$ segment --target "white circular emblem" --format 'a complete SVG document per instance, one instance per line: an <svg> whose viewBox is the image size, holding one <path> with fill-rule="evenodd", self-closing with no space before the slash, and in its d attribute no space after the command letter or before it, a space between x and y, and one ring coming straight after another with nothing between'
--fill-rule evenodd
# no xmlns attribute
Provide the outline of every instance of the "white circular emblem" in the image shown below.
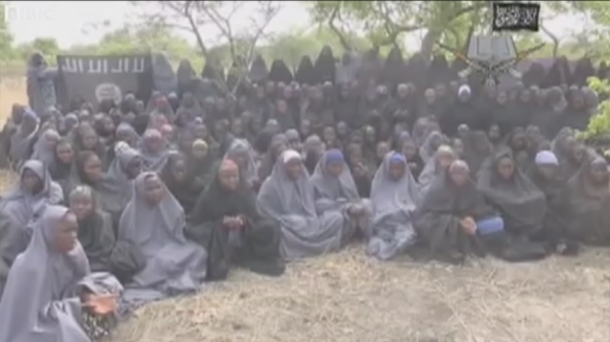
<svg viewBox="0 0 610 342"><path fill-rule="evenodd" d="M98 85L95 90L95 95L98 102L102 102L102 100L111 99L118 105L122 99L122 93L120 87L115 84L109 83L104 83Z"/></svg>

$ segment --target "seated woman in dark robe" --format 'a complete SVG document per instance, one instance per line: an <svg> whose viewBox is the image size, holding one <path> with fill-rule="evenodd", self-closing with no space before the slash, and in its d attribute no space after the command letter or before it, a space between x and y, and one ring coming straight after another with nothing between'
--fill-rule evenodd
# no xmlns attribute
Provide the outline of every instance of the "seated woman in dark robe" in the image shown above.
<svg viewBox="0 0 610 342"><path fill-rule="evenodd" d="M367 198L370 196L371 186L371 182L375 169L371 169L364 163L361 145L352 143L348 145L346 153L346 159L351 171L360 197Z"/></svg>
<svg viewBox="0 0 610 342"><path fill-rule="evenodd" d="M372 203L367 199L362 199L359 195L353 178L341 151L337 149L331 149L326 152L319 162L311 177L311 181L314 187L314 193L316 210L320 214L326 211L333 210L338 210L345 213L346 216L355 223L359 232L366 237L370 237L370 217L372 210Z"/></svg>
<svg viewBox="0 0 610 342"><path fill-rule="evenodd" d="M214 162L213 156L210 153L207 143L204 140L198 139L193 141L190 147L190 153L186 153L188 160L188 177L191 178L199 189L204 189L209 182L211 175Z"/></svg>
<svg viewBox="0 0 610 342"><path fill-rule="evenodd" d="M584 144L583 144L575 139L574 134L571 130L561 130L555 139L552 144L552 150L559 162L560 172L563 181L567 181L573 177L581 167L584 161L586 160L587 150Z"/></svg>
<svg viewBox="0 0 610 342"><path fill-rule="evenodd" d="M545 195L547 203L547 211L545 217L543 230L535 238L549 243L549 247L562 254L572 254L577 252L577 245L569 241L567 234L567 220L564 193L565 195L565 183L562 179L560 174L559 163L555 155L549 151L542 151L537 154L534 162L528 171L527 176Z"/></svg>
<svg viewBox="0 0 610 342"><path fill-rule="evenodd" d="M75 152L86 151L90 151L96 153L101 161L102 161L103 169L106 170L108 159L107 161L106 149L104 145L99 137L97 133L91 124L87 122L81 122L76 128L73 132L72 141Z"/></svg>
<svg viewBox="0 0 610 342"><path fill-rule="evenodd" d="M143 166L144 170L160 173L167 161L169 153L167 142L163 137L160 131L153 128L148 128L145 132L139 144L141 157L143 161Z"/></svg>
<svg viewBox="0 0 610 342"><path fill-rule="evenodd" d="M132 198L121 215L117 237L117 243L126 241L135 246L144 256L146 260L146 267L136 274L130 282L125 284L125 296L126 302L132 305L137 305L171 296L188 293L192 293L200 289L206 276L207 254L203 248L185 238L184 231L186 227L185 214L179 203L167 189L157 174L153 172L143 172L135 180L135 191Z"/></svg>
<svg viewBox="0 0 610 342"><path fill-rule="evenodd" d="M506 148L502 148L493 155L488 163L485 163L478 176L477 186L484 196L487 202L500 213L505 223L505 229L508 233L520 236L529 237L536 236L544 226L544 219L547 207L545 196L518 168L510 150Z"/></svg>
<svg viewBox="0 0 610 342"><path fill-rule="evenodd" d="M79 185L70 192L69 197L70 210L75 214L78 221L77 237L85 252L92 272L108 272L113 274L122 282L127 282L145 266L146 259L138 250L126 241L116 243L111 216L97 206L93 191L88 185Z"/></svg>
<svg viewBox="0 0 610 342"><path fill-rule="evenodd" d="M202 184L197 183L196 179L189 177L188 168L188 161L186 156L179 152L172 151L164 168L161 173L161 177L168 189L178 201L186 213L190 213L199 195L203 189Z"/></svg>
<svg viewBox="0 0 610 342"><path fill-rule="evenodd" d="M322 156L326 148L323 142L318 135L310 135L306 140L304 144L303 153L303 161L306 168L310 175L312 174L318 162Z"/></svg>
<svg viewBox="0 0 610 342"><path fill-rule="evenodd" d="M288 141L286 135L282 134L277 134L272 137L267 150L264 154L258 169L258 177L261 183L270 175L277 160L281 153L288 148Z"/></svg>
<svg viewBox="0 0 610 342"><path fill-rule="evenodd" d="M257 189L260 185L258 177L258 164L255 158L255 152L248 141L244 139L234 139L229 146L224 157L225 158L233 160L239 167L243 178L248 186Z"/></svg>
<svg viewBox="0 0 610 342"><path fill-rule="evenodd" d="M414 140L409 137L409 138L402 141L401 149L398 151L403 153L407 159L407 163L412 174L415 179L419 177L425 166L425 164L422 160L418 152L417 146L414 141Z"/></svg>
<svg viewBox="0 0 610 342"><path fill-rule="evenodd" d="M423 198L425 194L428 190L436 177L443 175L452 162L456 160L457 156L452 148L447 145L441 145L437 150L433 157L429 160L418 178L419 188L419 197Z"/></svg>
<svg viewBox="0 0 610 342"><path fill-rule="evenodd" d="M372 182L371 199L373 204L372 223L371 229L372 233L367 248L367 254L381 260L388 260L397 256L404 252L416 242L416 234L412 224L413 217L418 199L418 187L407 166L407 160L401 153L391 152L386 155L383 163L378 169Z"/></svg>
<svg viewBox="0 0 610 342"><path fill-rule="evenodd" d="M69 140L65 139L59 142L55 147L54 152L54 158L48 167L49 172L53 181L57 182L62 188L66 186L69 179L70 174L74 157L74 151L71 144Z"/></svg>
<svg viewBox="0 0 610 342"><path fill-rule="evenodd" d="M521 172L526 172L529 168L529 164L530 160L528 150L528 143L527 136L525 130L521 127L516 127L506 136L505 143L506 147L510 148L512 154Z"/></svg>
<svg viewBox="0 0 610 342"><path fill-rule="evenodd" d="M418 210L417 218L414 224L419 236L435 256L443 258L450 262L462 262L466 256L472 253L481 255L484 251L480 237L489 238L503 234L504 222L486 202L470 178L470 170L464 161L456 160L435 179L426 193Z"/></svg>
<svg viewBox="0 0 610 342"><path fill-rule="evenodd" d="M280 228L275 222L262 218L258 213L256 207L256 197L254 191L246 185L236 163L229 159L224 159L221 163L216 165L215 173L209 185L199 197L191 214L190 223L186 232L187 236L200 244L208 251L207 278L211 280L221 280L227 277L231 265L241 266L257 273L274 276L281 275L284 270L284 264L279 255Z"/></svg>
<svg viewBox="0 0 610 342"><path fill-rule="evenodd" d="M608 171L608 164L602 156L591 153L586 157L582 167L569 181L567 185L567 190L564 196L566 203L566 216L568 219L568 236L572 239L593 245L610 245L610 195Z"/></svg>
<svg viewBox="0 0 610 342"><path fill-rule="evenodd" d="M86 256L76 237L77 221L75 215L63 206L49 205L40 219L35 223L32 240L25 251L17 258L9 275L0 305L0 341L23 342L68 341L92 341L107 335L116 319L114 314L122 288L118 280L108 273L91 273Z"/></svg>

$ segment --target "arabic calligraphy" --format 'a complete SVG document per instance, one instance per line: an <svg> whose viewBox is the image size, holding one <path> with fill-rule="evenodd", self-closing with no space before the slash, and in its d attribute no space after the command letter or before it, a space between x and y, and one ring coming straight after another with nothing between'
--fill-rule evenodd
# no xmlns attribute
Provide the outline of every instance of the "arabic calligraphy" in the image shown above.
<svg viewBox="0 0 610 342"><path fill-rule="evenodd" d="M535 3L495 3L493 7L493 20L492 25L494 31L516 31L521 30L538 31L540 10L540 5Z"/></svg>

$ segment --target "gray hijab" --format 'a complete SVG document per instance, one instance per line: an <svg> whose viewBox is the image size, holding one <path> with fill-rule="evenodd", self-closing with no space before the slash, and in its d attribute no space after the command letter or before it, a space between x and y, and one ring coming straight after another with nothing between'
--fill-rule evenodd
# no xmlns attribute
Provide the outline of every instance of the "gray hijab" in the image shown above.
<svg viewBox="0 0 610 342"><path fill-rule="evenodd" d="M224 157L236 161L232 157L236 156L234 155L245 153L247 156L247 164L245 168L240 166L240 171L246 182L251 186L253 182L258 178L258 167L257 163L255 159L255 153L249 142L245 139L233 139Z"/></svg>
<svg viewBox="0 0 610 342"><path fill-rule="evenodd" d="M418 178L419 187L420 187L419 197L423 199L423 198L433 182L436 177L444 174L443 170L438 161L439 155L444 154L452 155L454 159L458 159L455 153L451 147L447 145L442 145L434 154L434 156L427 161L425 166Z"/></svg>
<svg viewBox="0 0 610 342"><path fill-rule="evenodd" d="M371 255L382 260L387 260L403 252L415 242L416 235L412 223L412 217L418 201L418 187L406 163L406 159L401 153L391 152L386 155L382 164L377 170L372 182L371 193L371 200L374 206L372 227L373 235L370 240L366 251ZM390 163L405 163L405 172L399 180L393 180L390 175Z"/></svg>
<svg viewBox="0 0 610 342"><path fill-rule="evenodd" d="M164 195L158 204L152 205L146 201L146 180L153 178L161 179L155 172L144 172L137 177L134 183L134 195L127 205L120 218L117 240L129 242L138 248L147 259L146 267L133 278L132 282L126 286L125 297L128 303L136 305L174 295L197 291L200 287L206 276L207 255L205 250L196 244L186 240L184 230L186 224L184 211L178 202L161 181Z"/></svg>
<svg viewBox="0 0 610 342"><path fill-rule="evenodd" d="M51 176L43 163L37 160L27 160L21 168L19 184L7 195L0 201L0 210L4 211L16 225L25 227L33 216L39 214L46 204L60 204L63 200L63 192L60 186L51 180ZM42 183L42 190L36 194L32 194L25 190L21 183L25 169L30 170L36 174Z"/></svg>
<svg viewBox="0 0 610 342"><path fill-rule="evenodd" d="M324 199L334 201L349 202L356 201L360 199L354 180L348 166L342 158L342 153L338 150L330 150L325 153L318 163L311 177L311 181L313 185L317 199ZM334 158L340 156L343 163L343 169L341 173L338 177L331 174L327 169L328 163L332 162Z"/></svg>
<svg viewBox="0 0 610 342"><path fill-rule="evenodd" d="M292 260L338 250L349 233L343 230L348 227L343 216L339 211L330 211L321 216L317 215L314 199L314 187L308 176L306 168L302 164L302 172L297 180L291 180L284 169L286 162L295 158L299 158L298 152L286 149L278 159L271 174L263 183L258 195L259 207L263 215L278 222L281 226L283 235L280 245L280 252L285 259Z"/></svg>
<svg viewBox="0 0 610 342"><path fill-rule="evenodd" d="M426 137L424 142L421 146L419 152L422 161L427 163L430 158L431 160L439 146L448 142L444 135L440 132L437 131L433 131Z"/></svg>
<svg viewBox="0 0 610 342"><path fill-rule="evenodd" d="M144 162L146 170L160 173L165 165L167 161L169 154L169 150L166 141L158 130L154 129L147 129L140 141L140 150L141 156ZM157 152L150 151L147 146L147 140L151 139L161 139L164 141L165 145L161 151Z"/></svg>
<svg viewBox="0 0 610 342"><path fill-rule="evenodd" d="M140 152L124 144L117 144L116 152L116 156L110 165L108 170L95 189L102 209L112 214L119 213L123 210L131 198L133 191L133 180L129 179L127 172L128 165L135 160L141 158Z"/></svg>
<svg viewBox="0 0 610 342"><path fill-rule="evenodd" d="M57 131L53 129L47 129L39 138L34 146L33 153L30 159L38 160L44 163L47 168L55 161L55 148L61 137Z"/></svg>
<svg viewBox="0 0 610 342"><path fill-rule="evenodd" d="M30 133L24 132L24 123L22 122L18 127L16 131L10 138L10 148L9 155L13 161L20 162L28 159L31 145L38 133L40 128L40 120L34 111L26 107L23 120L26 120L26 116L37 121L36 126Z"/></svg>
<svg viewBox="0 0 610 342"><path fill-rule="evenodd" d="M121 292L121 286L116 279L108 274L90 274L87 258L80 244L76 242L75 248L67 254L59 253L53 250L51 242L60 222L69 210L65 207L50 205L45 210L40 220L35 223L32 239L26 250L18 256L10 272L0 306L0 341L13 342L46 342L51 341L74 342L91 342L81 325L81 300L79 296L84 287L95 293Z"/></svg>

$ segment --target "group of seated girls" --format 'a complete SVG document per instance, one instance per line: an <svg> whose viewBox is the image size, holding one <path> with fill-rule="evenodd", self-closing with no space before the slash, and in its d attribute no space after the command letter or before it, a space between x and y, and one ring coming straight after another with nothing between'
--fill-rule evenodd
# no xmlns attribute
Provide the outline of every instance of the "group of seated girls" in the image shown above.
<svg viewBox="0 0 610 342"><path fill-rule="evenodd" d="M117 316L145 303L167 297L198 292L206 281L225 279L233 265L272 277L284 273L285 262L338 251L356 238L365 241L367 254L384 261L405 253L421 253L454 263L472 255L484 256L488 252L509 262L542 258L552 252L574 253L578 243L608 244L610 238L608 163L589 149L580 156L580 167L565 179L562 161L549 149L540 149L527 170L523 170L510 148L483 146L488 156L477 162L474 154L456 153L452 147L442 144L433 150L416 182L409 160L398 150L386 153L371 182L370 199L362 199L342 151L332 148L325 151L310 175L301 153L280 144L268 175L255 191L253 181L260 170L253 160L234 150L249 151L248 141L234 140L224 157L214 164L204 189L191 197L191 207L186 216L184 207L189 189L183 189L181 201L167 187L185 177L185 164L172 153L160 171L142 170L142 154L126 144L117 144L114 158L104 173L96 153L79 152L71 176L79 180L65 192L52 178L44 163L32 158L21 165L19 184L0 201L0 238L2 297L0 304L0 342L91 341L107 334L117 321ZM475 131L463 139L471 153L482 139ZM571 140L560 135L552 148L559 151Z"/></svg>

